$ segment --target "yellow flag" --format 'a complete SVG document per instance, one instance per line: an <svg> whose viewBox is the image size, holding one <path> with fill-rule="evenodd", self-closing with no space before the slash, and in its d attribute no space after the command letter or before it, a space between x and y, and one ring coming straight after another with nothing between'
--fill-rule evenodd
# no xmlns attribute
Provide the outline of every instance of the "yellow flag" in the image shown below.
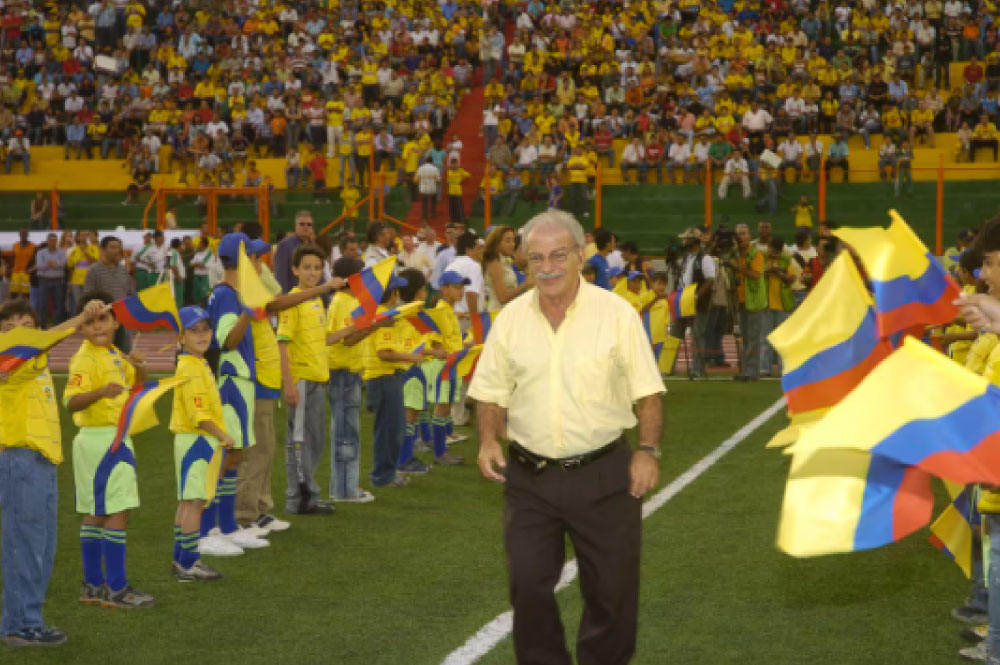
<svg viewBox="0 0 1000 665"><path fill-rule="evenodd" d="M263 310L273 299L271 292L267 289L246 253L245 248L241 243L239 253L237 271L237 289L241 299L246 306L254 310Z"/></svg>

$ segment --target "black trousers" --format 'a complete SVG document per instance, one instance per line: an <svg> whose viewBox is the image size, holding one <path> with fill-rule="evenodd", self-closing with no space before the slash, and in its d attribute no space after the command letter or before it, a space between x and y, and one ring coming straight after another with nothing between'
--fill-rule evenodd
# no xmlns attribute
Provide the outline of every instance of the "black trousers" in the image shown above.
<svg viewBox="0 0 1000 665"><path fill-rule="evenodd" d="M565 561L565 539L568 534L577 556L584 609L577 636L576 655L578 665L626 665L634 655L637 629L641 527L641 501L628 495L631 449L621 442L614 451L579 469L567 471L551 466L538 473L521 465L516 459L509 459L505 487L504 530L509 576L509 593L514 612L513 637L518 665L571 665L554 590Z"/></svg>

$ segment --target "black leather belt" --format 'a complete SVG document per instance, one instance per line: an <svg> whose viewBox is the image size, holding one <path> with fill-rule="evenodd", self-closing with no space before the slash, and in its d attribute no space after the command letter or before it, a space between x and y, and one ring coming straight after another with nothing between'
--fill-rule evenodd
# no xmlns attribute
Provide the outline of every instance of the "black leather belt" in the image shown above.
<svg viewBox="0 0 1000 665"><path fill-rule="evenodd" d="M563 458L548 458L529 451L516 442L511 442L509 449L510 457L529 470L535 473L543 473L548 467L557 468L567 471L572 471L583 467L615 451L618 446L628 444L624 435L609 444L600 448L581 455Z"/></svg>

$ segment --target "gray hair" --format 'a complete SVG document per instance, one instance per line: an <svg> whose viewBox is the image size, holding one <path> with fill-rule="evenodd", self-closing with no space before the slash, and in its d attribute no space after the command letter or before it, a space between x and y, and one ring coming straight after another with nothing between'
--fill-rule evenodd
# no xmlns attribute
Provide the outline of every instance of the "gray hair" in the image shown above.
<svg viewBox="0 0 1000 665"><path fill-rule="evenodd" d="M303 209L296 212L295 219L296 222L301 219L308 217L308 218L312 218L312 212L308 210Z"/></svg>
<svg viewBox="0 0 1000 665"><path fill-rule="evenodd" d="M586 244L584 230L575 217L565 211L557 210L547 210L532 217L520 231L526 248L528 244L530 235L540 229L554 229L566 231L572 236L575 246L582 249Z"/></svg>

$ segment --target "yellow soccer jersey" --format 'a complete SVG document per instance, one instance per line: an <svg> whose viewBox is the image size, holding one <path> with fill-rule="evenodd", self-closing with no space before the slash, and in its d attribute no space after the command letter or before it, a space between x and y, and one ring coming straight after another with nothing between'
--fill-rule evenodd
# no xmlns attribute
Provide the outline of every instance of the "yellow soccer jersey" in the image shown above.
<svg viewBox="0 0 1000 665"><path fill-rule="evenodd" d="M268 318L263 320L251 320L250 327L254 342L255 360L255 365L257 376L257 384L256 397L262 399L276 399L280 397L281 384L280 353L275 333Z"/></svg>
<svg viewBox="0 0 1000 665"><path fill-rule="evenodd" d="M0 383L0 396L6 416L0 420L0 450L6 447L23 447L38 451L55 465L63 461L61 434L57 400L48 366L48 354L43 354L25 363L11 374L5 382Z"/></svg>
<svg viewBox="0 0 1000 665"><path fill-rule="evenodd" d="M395 322L396 333L398 337L401 351L407 353L412 352L419 345L425 341L424 336L420 333L404 318L400 318ZM404 371L410 368L413 363L407 362L400 362L395 363L396 367Z"/></svg>
<svg viewBox="0 0 1000 665"><path fill-rule="evenodd" d="M440 333L432 333L429 337L429 341L440 343L447 353L451 353L461 350L463 346L461 326L452 305L441 299L435 307L428 312L440 329Z"/></svg>
<svg viewBox="0 0 1000 665"><path fill-rule="evenodd" d="M619 294L622 295L640 314L644 307L655 299L655 293L650 290L647 290L638 294L626 288Z"/></svg>
<svg viewBox="0 0 1000 665"><path fill-rule="evenodd" d="M84 285L87 272L90 266L99 261L99 252L96 246L92 245L88 245L84 250L78 246L74 246L67 257L66 265L71 271L70 284L78 286Z"/></svg>
<svg viewBox="0 0 1000 665"><path fill-rule="evenodd" d="M187 353L181 353L178 358L175 377L187 377L187 381L175 387L173 393L173 407L169 427L172 432L210 435L198 425L204 421L211 421L221 429L225 430L221 400L214 376L206 360Z"/></svg>
<svg viewBox="0 0 1000 665"><path fill-rule="evenodd" d="M99 399L88 407L73 414L73 422L79 427L94 427L117 426L122 411L128 399L128 391L135 381L135 369L122 352L113 346L107 347L97 346L85 339L80 348L70 361L69 376L63 397L64 407L73 396L86 393L112 383L117 383L126 389L116 397Z"/></svg>
<svg viewBox="0 0 1000 665"><path fill-rule="evenodd" d="M968 352L965 367L976 374L986 375L987 363L997 345L1000 340L997 335L990 333L982 333L973 342Z"/></svg>
<svg viewBox="0 0 1000 665"><path fill-rule="evenodd" d="M400 351L402 346L395 325L380 328L367 337L364 343L365 348L363 358L364 367L363 380L369 380L393 374L398 370L395 363L381 360L378 355L378 351L385 350ZM387 309L384 305L380 305L378 311L383 313Z"/></svg>
<svg viewBox="0 0 1000 665"><path fill-rule="evenodd" d="M326 382L329 378L326 343L326 317L322 301L317 296L281 313L277 334L277 340L288 344L289 361L292 379L297 381L302 379L317 382ZM300 290L297 286L289 293L294 293Z"/></svg>
<svg viewBox="0 0 1000 665"><path fill-rule="evenodd" d="M328 346L328 366L330 370L348 370L355 373L361 373L364 368L362 353L366 340L354 346L348 346L342 341ZM348 291L339 291L334 295L327 314L328 332L338 332L354 324L351 314L359 305L358 300Z"/></svg>

